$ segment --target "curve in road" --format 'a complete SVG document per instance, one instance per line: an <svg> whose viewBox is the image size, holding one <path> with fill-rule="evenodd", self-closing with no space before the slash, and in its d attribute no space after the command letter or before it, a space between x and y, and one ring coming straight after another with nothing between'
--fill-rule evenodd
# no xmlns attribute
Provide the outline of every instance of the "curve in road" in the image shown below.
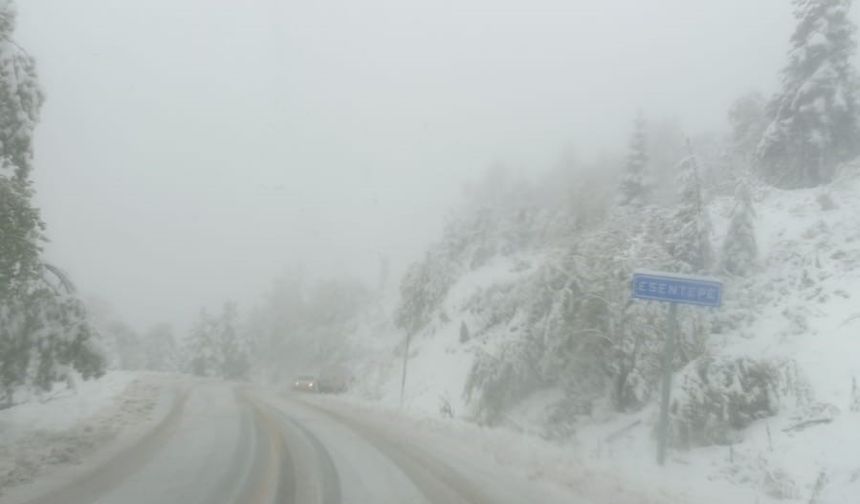
<svg viewBox="0 0 860 504"><path fill-rule="evenodd" d="M558 495L512 483L509 478L485 468L468 467L408 437L396 433L369 418L356 418L343 410L264 392L251 387L200 381L179 395L173 408L158 425L133 446L66 486L13 504L251 504L516 504L529 501L570 504L570 495Z"/></svg>

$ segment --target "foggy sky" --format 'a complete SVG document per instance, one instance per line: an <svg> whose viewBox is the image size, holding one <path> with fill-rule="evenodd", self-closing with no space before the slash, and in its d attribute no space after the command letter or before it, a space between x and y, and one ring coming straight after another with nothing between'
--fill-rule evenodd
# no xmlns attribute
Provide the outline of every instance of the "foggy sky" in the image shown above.
<svg viewBox="0 0 860 504"><path fill-rule="evenodd" d="M726 111L733 98L749 90L775 92L793 24L787 0L566 0L356 1L300 2L281 0L19 0L18 40L36 57L47 99L36 143L36 188L49 234L48 257L71 273L81 291L109 301L123 317L140 328L164 320L183 328L202 306L216 307L229 298L246 307L263 293L272 276L301 264L310 276L353 273L373 281L380 254L390 256L398 272L438 234L446 209L459 197L461 185L498 160L527 171L543 172L572 149L581 159L624 148L637 108L654 118L676 117L689 133L724 128Z"/></svg>

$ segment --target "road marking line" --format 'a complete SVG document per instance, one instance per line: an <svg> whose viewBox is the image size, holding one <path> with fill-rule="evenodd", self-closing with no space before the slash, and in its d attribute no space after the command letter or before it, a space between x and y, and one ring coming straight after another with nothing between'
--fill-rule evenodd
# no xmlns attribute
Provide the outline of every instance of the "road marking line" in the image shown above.
<svg viewBox="0 0 860 504"><path fill-rule="evenodd" d="M258 483L253 486L253 491L246 499L242 499L242 503L253 504L276 504L275 500L279 495L282 463L283 439L276 423L262 405L244 395L245 400L254 408L255 423L265 432L264 441L261 445L266 447L267 455L263 473Z"/></svg>

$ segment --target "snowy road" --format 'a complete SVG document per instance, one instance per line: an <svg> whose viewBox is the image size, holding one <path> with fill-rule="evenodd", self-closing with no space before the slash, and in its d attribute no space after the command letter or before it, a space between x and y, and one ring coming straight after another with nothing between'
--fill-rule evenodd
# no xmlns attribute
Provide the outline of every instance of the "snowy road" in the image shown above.
<svg viewBox="0 0 860 504"><path fill-rule="evenodd" d="M384 503L483 504L572 502L569 495L533 483L516 474L498 474L477 460L449 455L451 447L416 440L406 429L392 428L392 424L341 407L313 405L302 397L284 397L244 387L203 382L178 395L173 407L160 424L130 447L72 481L39 495L16 501L25 504L141 504L145 503L352 504Z"/></svg>

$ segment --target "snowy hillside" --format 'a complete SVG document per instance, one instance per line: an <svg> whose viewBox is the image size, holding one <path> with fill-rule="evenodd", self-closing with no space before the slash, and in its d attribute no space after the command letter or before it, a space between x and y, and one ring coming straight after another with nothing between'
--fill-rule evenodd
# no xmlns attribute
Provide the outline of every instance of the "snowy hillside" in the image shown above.
<svg viewBox="0 0 860 504"><path fill-rule="evenodd" d="M860 395L855 381L860 377L860 309L856 298L860 290L860 201L860 179L855 175L821 188L791 191L763 188L756 196L758 242L760 246L760 269L748 278L730 279L726 284L726 304L723 313L747 321L732 331L710 337L709 352L717 361L744 358L775 368L774 378L767 383L771 411L719 445L676 451L672 459L672 474L676 481L713 481L718 495L755 495L762 500L839 503L854 502L860 490L860 452L847 447L860 446ZM651 408L639 414L592 423L578 431L575 442L608 467L625 466L630 477L640 479L653 451L651 431L657 413ZM675 377L675 400L685 400L685 386L698 371L694 362ZM724 219L730 210L731 200L714 201L715 217ZM725 387L737 387L739 395L748 392L743 383L726 376ZM634 428L623 430L637 420L643 421Z"/></svg>
<svg viewBox="0 0 860 504"><path fill-rule="evenodd" d="M460 414L468 410L463 391L477 351L486 350L490 346L504 343L508 339L505 334L485 333L471 334L470 327L479 328L481 315L470 310L475 296L488 292L513 288L522 279L533 273L541 261L541 256L527 253L511 257L497 257L479 269L466 273L452 286L439 309L440 313L449 314L449 319L436 321L426 332L433 336L412 338L406 390L404 397L405 405L416 410L435 414L447 404L452 408L454 414ZM397 341L399 355L390 367L391 378L385 382L380 393L385 402L396 404L399 400L402 351L402 341Z"/></svg>
<svg viewBox="0 0 860 504"><path fill-rule="evenodd" d="M698 311L700 325L687 325L689 338L698 326L703 337L701 352L675 372L672 418L676 438L669 469L653 473L663 486L686 487L683 481L695 481L697 489L710 480L716 495L757 496L765 503L769 499L843 503L860 492L860 452L844 448L860 445L860 392L856 381L860 375L860 310L856 300L860 286L860 177L853 171L825 187L788 191L762 186L753 189L754 225L759 254L752 271L746 276L720 275L725 282L725 306L716 312ZM514 378L482 393L498 395L505 404L492 419L477 411L481 391L469 390L471 376L481 358L503 359L513 343L530 340L525 327L552 323L550 315L537 323L527 305L534 302L536 279L545 282L547 269L558 265L564 248L552 246L539 250L529 246L512 253L499 253L474 268L462 268L442 297L427 325L412 339L404 406L413 411L494 423L567 444L594 467L628 467L630 482L643 481L642 467L653 466L656 411L653 393L645 394L641 406L619 411L608 398L571 402L573 387L538 378L526 387L516 370L508 370ZM378 357L372 388L367 380L360 381L360 392L393 405L399 403L402 342L392 338L399 346L385 363ZM738 201L722 195L709 203L713 245L721 243Z"/></svg>

